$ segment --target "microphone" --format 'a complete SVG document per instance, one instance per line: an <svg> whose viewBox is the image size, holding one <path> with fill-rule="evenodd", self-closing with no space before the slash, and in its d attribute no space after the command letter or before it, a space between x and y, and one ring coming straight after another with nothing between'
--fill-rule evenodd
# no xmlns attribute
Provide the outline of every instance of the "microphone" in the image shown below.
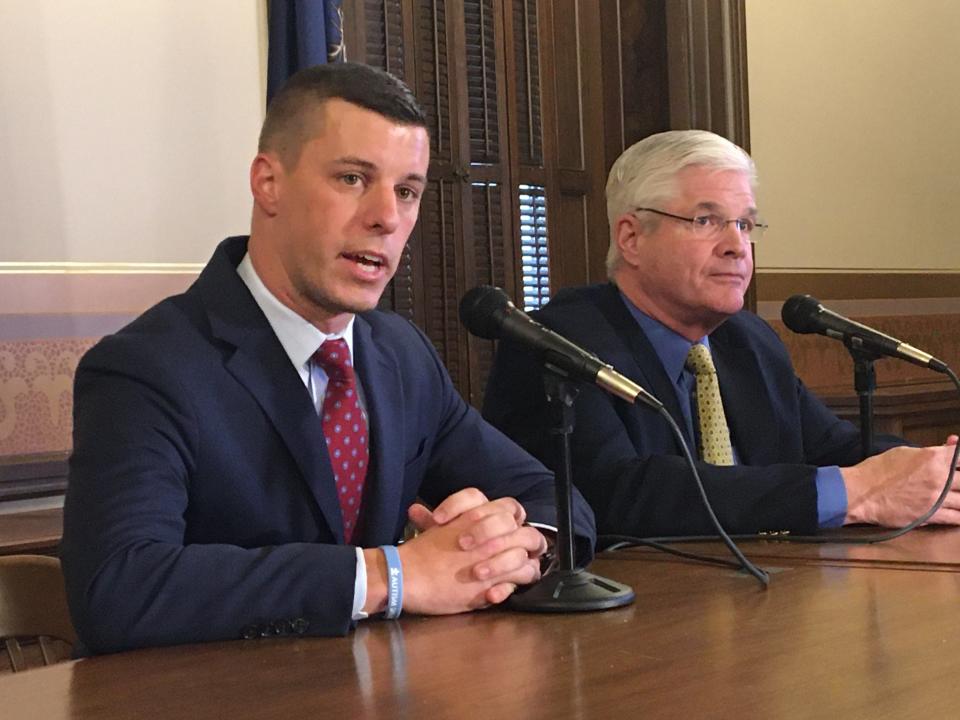
<svg viewBox="0 0 960 720"><path fill-rule="evenodd" d="M639 400L655 409L663 408L662 403L645 389L619 373L592 354L535 321L515 306L500 288L491 286L478 286L467 292L459 304L460 319L471 334L487 339L509 338L540 353L545 363L561 371L569 377L591 383L631 403Z"/></svg>
<svg viewBox="0 0 960 720"><path fill-rule="evenodd" d="M794 295L783 304L781 316L784 324L793 331L800 334L817 333L855 345L879 354L906 360L915 364L943 373L948 372L948 366L942 361L910 345L867 326L844 317L827 309L815 298L809 295Z"/></svg>

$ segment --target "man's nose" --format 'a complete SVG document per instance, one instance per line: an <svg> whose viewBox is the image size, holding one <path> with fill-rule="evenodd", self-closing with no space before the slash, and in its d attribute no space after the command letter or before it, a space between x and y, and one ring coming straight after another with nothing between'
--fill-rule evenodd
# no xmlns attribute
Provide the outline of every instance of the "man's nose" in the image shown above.
<svg viewBox="0 0 960 720"><path fill-rule="evenodd" d="M394 187L372 186L364 199L364 222L370 228L379 230L385 234L389 234L395 231L399 224L399 209L397 196Z"/></svg>
<svg viewBox="0 0 960 720"><path fill-rule="evenodd" d="M720 237L718 243L718 248L725 254L734 254L738 257L745 255L749 251L750 245L750 235L739 229L738 224L735 220L728 220L720 233Z"/></svg>

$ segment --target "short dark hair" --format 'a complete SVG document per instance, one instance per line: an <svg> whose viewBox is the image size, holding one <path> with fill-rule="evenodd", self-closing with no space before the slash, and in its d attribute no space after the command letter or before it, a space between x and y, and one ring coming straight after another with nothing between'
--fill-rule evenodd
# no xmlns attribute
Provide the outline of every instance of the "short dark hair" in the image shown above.
<svg viewBox="0 0 960 720"><path fill-rule="evenodd" d="M311 138L312 113L327 100L338 98L377 113L400 124L427 128L427 120L411 90L399 79L390 73L368 65L344 62L319 65L303 69L291 76L270 101L260 135L258 152L275 151L285 166L292 168L297 164L303 145Z"/></svg>

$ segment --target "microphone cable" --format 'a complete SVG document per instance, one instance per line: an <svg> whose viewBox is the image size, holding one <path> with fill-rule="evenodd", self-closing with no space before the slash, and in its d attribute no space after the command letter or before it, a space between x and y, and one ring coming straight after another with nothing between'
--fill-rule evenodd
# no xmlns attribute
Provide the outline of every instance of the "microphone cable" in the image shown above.
<svg viewBox="0 0 960 720"><path fill-rule="evenodd" d="M718 535L642 537L617 534L598 535L598 545L607 542L613 543L603 549L607 552L635 546L646 546L683 557L711 563L739 567L734 561L679 550L669 546L677 544L715 541L719 537L733 551L733 541L768 541L805 544L829 544L866 545L889 541L905 534L924 524L940 509L950 492L960 453L960 441L955 446L944 486L932 506L923 514L906 525L884 532L856 535L790 535L788 531L783 532L727 535L720 526L708 504L702 484L694 467L694 473L698 486L714 525L718 528ZM949 376L960 394L960 380L948 366L943 372ZM680 438L688 463L692 465L689 450ZM750 563L737 550L733 553L744 562ZM672 428L676 428L675 422L667 415Z"/></svg>
<svg viewBox="0 0 960 720"><path fill-rule="evenodd" d="M726 560L719 564L726 565L745 570L759 581L765 590L769 585L770 579L768 573L755 565L743 555L741 551L723 528L712 507L696 467L694 460L681 431L672 417L664 406L655 409L665 419L679 443L692 474L704 507L719 536L733 555L737 558L737 562ZM666 550L665 546L660 548ZM711 561L716 562L717 558ZM651 544L647 542L642 544Z"/></svg>

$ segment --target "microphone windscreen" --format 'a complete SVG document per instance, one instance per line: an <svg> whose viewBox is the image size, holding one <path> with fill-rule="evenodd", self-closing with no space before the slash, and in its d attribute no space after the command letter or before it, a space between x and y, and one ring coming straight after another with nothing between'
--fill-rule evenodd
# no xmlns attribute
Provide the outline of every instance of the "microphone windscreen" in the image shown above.
<svg viewBox="0 0 960 720"><path fill-rule="evenodd" d="M807 294L799 294L791 297L784 303L781 313L781 317L786 327L795 332L803 334L819 332L819 324L815 321L821 307L820 302L815 298Z"/></svg>
<svg viewBox="0 0 960 720"><path fill-rule="evenodd" d="M510 303L509 297L498 287L486 285L473 288L464 295L459 305L459 314L461 321L471 334L487 339L497 339L500 335L503 318L503 312Z"/></svg>

